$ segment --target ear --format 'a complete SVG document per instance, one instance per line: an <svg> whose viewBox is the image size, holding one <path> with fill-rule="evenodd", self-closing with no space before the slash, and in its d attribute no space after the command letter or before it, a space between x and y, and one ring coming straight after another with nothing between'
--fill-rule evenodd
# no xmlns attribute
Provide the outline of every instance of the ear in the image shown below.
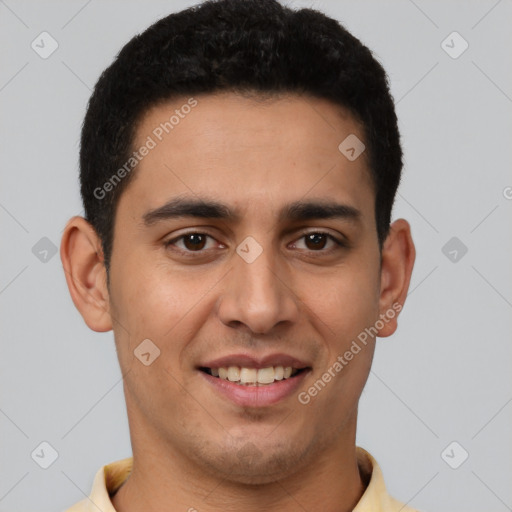
<svg viewBox="0 0 512 512"><path fill-rule="evenodd" d="M404 305L408 290L416 254L409 223L403 219L399 219L391 224L389 233L383 245L381 260L381 280L379 306L380 317L384 326L378 331L377 337L388 337L396 331L398 315Z"/></svg>
<svg viewBox="0 0 512 512"><path fill-rule="evenodd" d="M60 254L65 274L66 281L74 304L82 316L86 324L93 330L99 332L105 332L112 329L112 324L109 307L109 296L106 281L106 272L101 242L94 228L82 217L77 216L70 219L65 228L61 241Z"/></svg>

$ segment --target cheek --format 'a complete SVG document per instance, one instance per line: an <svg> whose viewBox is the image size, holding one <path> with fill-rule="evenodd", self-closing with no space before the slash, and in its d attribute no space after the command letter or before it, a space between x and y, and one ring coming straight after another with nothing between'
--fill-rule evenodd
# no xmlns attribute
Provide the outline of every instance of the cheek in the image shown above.
<svg viewBox="0 0 512 512"><path fill-rule="evenodd" d="M145 339L150 339L162 351L157 363L172 372L177 370L187 352L187 346L195 337L199 328L206 322L212 307L211 300L211 289L219 277L205 273L201 274L173 269L164 263L143 267L143 261L148 261L150 257L146 256L138 261L127 261L122 273L118 272L112 287L111 300L113 304L113 314L118 322L115 331L118 350L125 364L131 364L136 347Z"/></svg>
<svg viewBox="0 0 512 512"><path fill-rule="evenodd" d="M334 340L335 349L342 350L347 341L355 337L367 327L373 324L378 317L379 305L379 290L378 271L373 270L369 265L361 265L361 267L347 265L339 270L330 277L320 276L314 281L308 280L308 292L304 301L313 314L312 318L320 319L319 325L326 334L328 339Z"/></svg>
<svg viewBox="0 0 512 512"><path fill-rule="evenodd" d="M151 267L141 261L139 265L135 264L127 265L123 276L119 274L115 289L115 298L116 310L129 325L131 331L136 331L140 334L160 338L176 325L197 300L195 296L200 291L184 273L178 273L165 268Z"/></svg>
<svg viewBox="0 0 512 512"><path fill-rule="evenodd" d="M133 262L130 266L127 261L123 272L118 272L112 283L111 301L113 305L112 312L116 317L115 339L119 360L131 398L138 409L146 411L146 415L158 415L162 404L176 412L179 403L186 400L181 375L181 359L189 341L195 335L187 326L188 314L198 315L201 306L196 295L201 294L198 286L195 292L190 290L190 280L183 273L178 277L175 273L148 266L144 269ZM149 352L149 365L145 364L142 354ZM167 403L169 396L175 397L172 403ZM152 399L146 400L149 395Z"/></svg>
<svg viewBox="0 0 512 512"><path fill-rule="evenodd" d="M372 326L378 316L378 300L373 283L354 277L354 281L347 279L324 288L323 294L317 296L317 301L312 308L321 320L317 324L323 338L325 358L321 361L312 378L304 389L302 399L310 401L311 407L317 410L319 415L331 417L332 436L337 434L355 409L369 374L375 346L375 339L368 335L366 329Z"/></svg>
<svg viewBox="0 0 512 512"><path fill-rule="evenodd" d="M304 391L316 402L315 407L338 414L338 419L332 425L341 425L347 412L355 407L367 379L374 353L375 341L365 330L373 326L378 317L379 291L378 268L366 261L362 261L357 265L348 265L340 269L327 280L324 276L318 279L315 287L309 288L317 291L310 294L306 303L311 312L311 317L321 335L326 356L321 362L312 380Z"/></svg>

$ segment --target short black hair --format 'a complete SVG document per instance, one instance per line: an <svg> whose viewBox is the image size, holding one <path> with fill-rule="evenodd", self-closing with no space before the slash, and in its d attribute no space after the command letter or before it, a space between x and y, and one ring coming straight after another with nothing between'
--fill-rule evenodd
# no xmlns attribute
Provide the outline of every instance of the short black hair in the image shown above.
<svg viewBox="0 0 512 512"><path fill-rule="evenodd" d="M328 100L347 109L364 130L366 151L375 192L375 216L379 248L388 235L392 208L402 169L402 152L394 105L386 73L371 51L337 21L313 9L292 10L275 0L210 0L162 18L129 41L99 78L89 101L82 128L80 151L80 171L81 193L86 217L100 237L108 274L113 241L116 207L120 196L135 172L119 172L132 155L137 125L148 110L162 102L185 96L226 91L244 94L258 93L263 96L297 93Z"/></svg>

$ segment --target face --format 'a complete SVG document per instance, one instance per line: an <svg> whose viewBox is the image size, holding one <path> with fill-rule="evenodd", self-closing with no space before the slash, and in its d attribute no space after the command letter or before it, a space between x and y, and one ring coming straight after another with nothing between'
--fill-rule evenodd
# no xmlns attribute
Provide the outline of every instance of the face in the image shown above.
<svg viewBox="0 0 512 512"><path fill-rule="evenodd" d="M134 452L171 453L203 470L240 482L262 483L298 470L325 454L354 444L357 404L369 372L374 349L374 335L362 337L390 307L390 294L384 294L375 222L374 193L365 153L351 162L337 147L351 133L364 141L363 129L347 112L327 101L291 95L263 103L225 93L195 97L196 103L167 133L160 128L188 99L160 105L147 112L138 126L134 148L155 143L138 165L133 179L122 194L116 212L110 275L109 310L124 381Z"/></svg>

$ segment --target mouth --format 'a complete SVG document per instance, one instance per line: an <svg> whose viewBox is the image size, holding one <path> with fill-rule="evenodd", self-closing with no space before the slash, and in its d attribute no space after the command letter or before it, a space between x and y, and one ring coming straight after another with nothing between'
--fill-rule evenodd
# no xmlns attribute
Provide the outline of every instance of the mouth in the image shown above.
<svg viewBox="0 0 512 512"><path fill-rule="evenodd" d="M233 366L207 367L200 367L199 370L212 376L242 386L268 386L276 382L286 380L292 378L309 369L308 367L299 368L295 368L291 366L285 366L277 365L260 368Z"/></svg>
<svg viewBox="0 0 512 512"><path fill-rule="evenodd" d="M243 407L268 407L294 395L312 370L312 366L293 357L283 354L270 354L264 357L255 357L245 354L236 354L201 363L196 368L217 396Z"/></svg>

